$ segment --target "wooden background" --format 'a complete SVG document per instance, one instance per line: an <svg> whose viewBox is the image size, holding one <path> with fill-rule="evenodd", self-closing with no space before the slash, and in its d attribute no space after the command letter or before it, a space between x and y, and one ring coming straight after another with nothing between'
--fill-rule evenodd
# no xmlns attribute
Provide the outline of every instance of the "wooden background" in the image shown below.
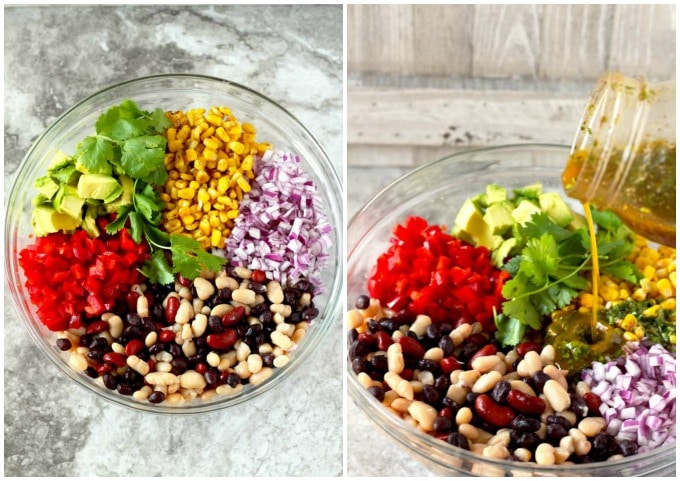
<svg viewBox="0 0 680 481"><path fill-rule="evenodd" d="M485 146L527 142L541 142L571 144L586 99L596 79L606 70L618 70L632 76L644 76L654 81L675 78L675 5L348 5L347 10L348 119L348 166L415 166L460 150Z"/></svg>

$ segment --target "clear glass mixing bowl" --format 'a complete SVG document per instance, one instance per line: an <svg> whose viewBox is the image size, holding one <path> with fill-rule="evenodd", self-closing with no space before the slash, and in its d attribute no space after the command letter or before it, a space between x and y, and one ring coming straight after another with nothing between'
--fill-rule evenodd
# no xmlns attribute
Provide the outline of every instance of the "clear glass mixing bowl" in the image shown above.
<svg viewBox="0 0 680 481"><path fill-rule="evenodd" d="M291 376L325 338L330 328L341 317L342 283L342 187L340 179L330 160L317 140L296 118L272 100L246 87L227 80L197 75L158 75L127 81L105 89L83 100L61 116L35 141L20 165L6 203L5 246L5 273L18 317L41 350L75 383L113 402L137 409L159 413L193 413L210 411L236 405L269 390ZM133 99L143 109L183 110L221 105L228 106L239 120L252 123L258 130L258 140L271 142L275 147L298 153L304 168L315 182L333 230L329 264L322 272L324 291L314 299L321 313L313 322L288 364L282 368L277 368L269 379L256 387L247 384L239 395L231 396L216 396L208 401L197 401L177 406L156 405L108 390L102 384L70 368L66 355L56 348L54 335L37 318L24 286L25 278L18 262L18 252L31 242L31 200L38 193L33 187L34 180L42 176L57 150L73 153L76 146L85 136L93 134L96 120L107 108L118 104L125 99Z"/></svg>
<svg viewBox="0 0 680 481"><path fill-rule="evenodd" d="M487 184L494 182L509 188L519 188L535 182L541 182L545 191L562 192L561 174L570 151L566 146L530 144L506 146L454 154L414 170L390 184L357 212L350 222L348 228L347 305L353 306L357 296L366 293L366 284L370 270L380 254L388 248L393 226L402 222L409 215L419 215L430 222L452 226L455 214L465 199L485 190ZM384 407L360 384L348 363L346 375L349 396L365 415L391 440L433 472L444 475L519 476L670 476L675 474L676 444L668 445L654 451L620 460L580 465L570 465L543 467L534 464L492 460L448 444L411 426ZM572 207L579 208L577 201Z"/></svg>

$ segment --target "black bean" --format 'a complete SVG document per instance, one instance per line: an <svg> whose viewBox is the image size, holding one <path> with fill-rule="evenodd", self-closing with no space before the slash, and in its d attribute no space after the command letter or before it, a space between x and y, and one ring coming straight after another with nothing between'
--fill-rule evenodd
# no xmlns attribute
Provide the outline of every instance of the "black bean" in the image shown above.
<svg viewBox="0 0 680 481"><path fill-rule="evenodd" d="M310 322L319 316L319 310L315 307L309 307L309 306L304 309L302 316L303 320L307 322Z"/></svg>
<svg viewBox="0 0 680 481"><path fill-rule="evenodd" d="M582 397L572 393L570 396L571 400L571 404L569 410L575 413L579 419L588 416L588 409L587 405Z"/></svg>
<svg viewBox="0 0 680 481"><path fill-rule="evenodd" d="M171 364L172 368L171 373L176 375L180 375L187 371L189 367L189 361L183 356L178 356L172 358Z"/></svg>
<svg viewBox="0 0 680 481"><path fill-rule="evenodd" d="M463 435L457 432L455 432L448 435L447 442L452 445L469 451L470 448L468 439Z"/></svg>
<svg viewBox="0 0 680 481"><path fill-rule="evenodd" d="M102 356L103 356L104 352L99 349L90 349L87 354L87 357L94 360L101 360Z"/></svg>
<svg viewBox="0 0 680 481"><path fill-rule="evenodd" d="M568 430L561 424L554 423L552 424L548 424L546 428L546 435L548 439L555 441L559 441L568 434Z"/></svg>
<svg viewBox="0 0 680 481"><path fill-rule="evenodd" d="M97 371L94 367L90 366L88 366L85 370L85 374L90 377L95 379L99 377L99 375Z"/></svg>
<svg viewBox="0 0 680 481"><path fill-rule="evenodd" d="M454 345L452 340L449 335L445 335L441 337L438 343L438 347L442 349L444 357L450 357L454 350Z"/></svg>
<svg viewBox="0 0 680 481"><path fill-rule="evenodd" d="M220 378L220 374L218 370L213 368L214 369L209 369L205 372L204 377L209 388L210 387L214 387L218 385Z"/></svg>
<svg viewBox="0 0 680 481"><path fill-rule="evenodd" d="M422 359L418 361L418 368L422 371L428 371L434 374L436 374L439 370L439 365L435 361L428 359Z"/></svg>
<svg viewBox="0 0 680 481"><path fill-rule="evenodd" d="M433 386L428 384L424 384L422 393L424 401L433 407L438 408L441 402L441 395Z"/></svg>
<svg viewBox="0 0 680 481"><path fill-rule="evenodd" d="M368 364L368 360L367 362L363 357L355 357L351 362L351 366L353 371L357 374L364 372L366 372Z"/></svg>
<svg viewBox="0 0 680 481"><path fill-rule="evenodd" d="M353 359L356 357L362 357L368 354L371 350L371 345L367 342L358 339L353 341L350 347L349 352L349 358Z"/></svg>
<svg viewBox="0 0 680 481"><path fill-rule="evenodd" d="M147 348L147 352L151 355L156 354L164 350L164 346L162 343L158 342Z"/></svg>
<svg viewBox="0 0 680 481"><path fill-rule="evenodd" d="M284 303L294 308L298 306L300 297L301 297L301 292L297 289L292 287L288 287L284 289Z"/></svg>
<svg viewBox="0 0 680 481"><path fill-rule="evenodd" d="M490 394L491 398L496 402L501 404L505 404L507 400L508 395L511 389L511 386L509 382L505 380L500 380L502 381L497 382Z"/></svg>
<svg viewBox="0 0 680 481"><path fill-rule="evenodd" d="M224 325L223 327L221 319L219 316L211 315L208 319L208 327L212 333L221 333L224 329Z"/></svg>
<svg viewBox="0 0 680 481"><path fill-rule="evenodd" d="M474 405L476 399L480 394L481 393L469 392L466 396L466 402L472 405Z"/></svg>
<svg viewBox="0 0 680 481"><path fill-rule="evenodd" d="M263 312L258 316L260 321L263 325L264 326L272 325L274 324L273 317L273 313L269 310Z"/></svg>
<svg viewBox="0 0 680 481"><path fill-rule="evenodd" d="M447 417L439 416L435 420L433 424L433 428L436 433L439 434L449 433L453 427L453 421Z"/></svg>
<svg viewBox="0 0 680 481"><path fill-rule="evenodd" d="M272 367L273 365L274 359L274 355L271 353L266 353L261 355L262 359L263 365L265 367Z"/></svg>
<svg viewBox="0 0 680 481"><path fill-rule="evenodd" d="M368 330L371 334L374 334L380 331L382 331L382 328L378 322L374 319L367 319L366 323Z"/></svg>
<svg viewBox="0 0 680 481"><path fill-rule="evenodd" d="M520 432L534 432L540 429L541 423L538 419L532 418L525 415L521 414L516 416L511 423L511 427L516 430Z"/></svg>
<svg viewBox="0 0 680 481"><path fill-rule="evenodd" d="M115 388L118 393L122 395L130 395L134 392L131 386L127 384L120 382L118 382Z"/></svg>
<svg viewBox="0 0 680 481"><path fill-rule="evenodd" d="M169 348L168 346L168 351L173 357L173 358L182 356L182 352L181 347L177 344L173 342L172 344L171 342ZM198 348L198 341L196 338L195 343Z"/></svg>
<svg viewBox="0 0 680 481"><path fill-rule="evenodd" d="M368 388L368 392L375 397L378 401L382 402L384 399L384 394L385 396L384 389L380 386L372 386Z"/></svg>
<svg viewBox="0 0 680 481"><path fill-rule="evenodd" d="M309 280L305 279L301 279L296 283L295 287L300 291L312 294L314 293L316 288L315 287Z"/></svg>
<svg viewBox="0 0 680 481"><path fill-rule="evenodd" d="M160 391L154 391L149 395L148 400L150 403L157 404L163 402L165 399L165 395Z"/></svg>
<svg viewBox="0 0 680 481"><path fill-rule="evenodd" d="M440 331L440 335L443 336L448 336L453 330L453 326L449 323L446 323L446 322L439 325Z"/></svg>
<svg viewBox="0 0 680 481"><path fill-rule="evenodd" d="M525 448L531 451L535 450L535 449L541 441L539 437L535 433L531 432L525 432L518 435L516 442L517 447Z"/></svg>
<svg viewBox="0 0 680 481"><path fill-rule="evenodd" d="M56 340L56 346L62 351L67 351L71 349L72 345L72 344L70 340L66 338L61 338Z"/></svg>
<svg viewBox="0 0 680 481"><path fill-rule="evenodd" d="M552 415L548 415L546 419L546 424L550 425L551 424L558 424L562 426L567 430L571 429L571 423L564 417L559 415L553 414Z"/></svg>
<svg viewBox="0 0 680 481"><path fill-rule="evenodd" d="M623 440L619 442L619 447L621 454L625 457L631 456L637 454L638 450L638 447L636 443L630 440Z"/></svg>
<svg viewBox="0 0 680 481"><path fill-rule="evenodd" d="M234 373L230 373L227 377L226 382L229 386L233 388L237 386L239 383L243 383L240 377Z"/></svg>
<svg viewBox="0 0 680 481"><path fill-rule="evenodd" d="M604 461L609 457L620 452L620 448L614 437L606 433L600 432L591 440L591 449L588 455L597 461Z"/></svg>
<svg viewBox="0 0 680 481"><path fill-rule="evenodd" d="M368 308L370 304L370 298L366 295L359 295L356 299L355 304L355 308L358 309L363 310Z"/></svg>
<svg viewBox="0 0 680 481"><path fill-rule="evenodd" d="M531 377L531 381L533 382L533 386L534 391L538 393L543 391L544 386L547 381L551 379L549 376L542 371L536 371Z"/></svg>
<svg viewBox="0 0 680 481"><path fill-rule="evenodd" d="M431 324L426 328L425 337L428 339L432 341L437 341L441 338L440 329L438 325L436 324Z"/></svg>
<svg viewBox="0 0 680 481"><path fill-rule="evenodd" d="M225 304L231 301L232 299L232 293L231 289L224 287L226 288L219 289L215 295L215 305L221 304Z"/></svg>
<svg viewBox="0 0 680 481"><path fill-rule="evenodd" d="M468 343L470 344L465 344L465 345L461 351L459 358L460 360L464 361L468 361L480 348L481 347L473 343Z"/></svg>
<svg viewBox="0 0 680 481"><path fill-rule="evenodd" d="M372 357L371 362L373 370L385 374L388 370L388 365L387 356L379 354Z"/></svg>
<svg viewBox="0 0 680 481"><path fill-rule="evenodd" d="M388 318L384 318L378 321L380 325L384 331L391 335L394 331L398 330L399 326L397 322L394 320Z"/></svg>
<svg viewBox="0 0 680 481"><path fill-rule="evenodd" d="M134 326L140 326L142 322L141 318L138 314L134 313L129 313L126 317L128 324Z"/></svg>
<svg viewBox="0 0 680 481"><path fill-rule="evenodd" d="M105 387L106 387L111 390L115 389L117 384L117 380L115 376L114 375L110 373L105 373L102 377Z"/></svg>
<svg viewBox="0 0 680 481"><path fill-rule="evenodd" d="M164 309L162 305L163 304L155 304L152 309L151 311L152 315L152 318L157 321L163 321L165 320L165 316Z"/></svg>
<svg viewBox="0 0 680 481"><path fill-rule="evenodd" d="M460 409L460 406L452 399L447 396L443 396L442 401L442 407L449 407L454 414Z"/></svg>
<svg viewBox="0 0 680 481"><path fill-rule="evenodd" d="M259 283L251 281L247 284L248 289L252 290L257 294L265 294L266 292L266 286L260 283Z"/></svg>

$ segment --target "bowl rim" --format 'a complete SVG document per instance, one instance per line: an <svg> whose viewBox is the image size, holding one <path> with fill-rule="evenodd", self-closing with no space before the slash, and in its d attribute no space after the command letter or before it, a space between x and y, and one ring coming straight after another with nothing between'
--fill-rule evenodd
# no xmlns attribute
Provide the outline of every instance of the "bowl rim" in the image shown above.
<svg viewBox="0 0 680 481"><path fill-rule="evenodd" d="M5 198L5 283L9 288L12 299L12 306L20 322L40 351L69 378L82 388L96 396L135 411L161 415L189 415L200 414L234 407L280 386L285 379L291 377L303 365L308 365L310 357L318 351L318 347L328 336L333 327L341 318L341 308L344 295L343 278L344 268L343 251L344 239L343 230L335 225L333 230L337 233L336 257L330 259L325 269L336 269L331 284L325 287L329 292L327 303L329 313L322 319L317 319L319 335L309 341L309 348L300 347L297 361L275 370L272 376L256 388L246 389L237 395L217 396L218 402L196 403L192 402L171 406L137 401L109 390L92 379L85 379L83 374L73 370L65 359L57 353L48 353L44 340L37 331L29 327L20 306L22 302L30 302L20 297L19 286L15 284L12 269L14 254L10 252L8 240L13 236L10 224L7 220L11 202L16 197L19 186L18 180L29 159L57 125L84 105L114 90L145 82L178 79L190 81L197 80L235 88L269 104L295 125L311 142L320 155L317 161L326 181L330 184L330 205L326 206L331 221L337 214L341 221L344 216L342 198L343 184L334 164L319 141L297 117L271 98L251 88L230 80L208 75L188 73L164 73L139 77L109 85L79 100L55 119L33 140L14 173L14 178Z"/></svg>
<svg viewBox="0 0 680 481"><path fill-rule="evenodd" d="M578 465L563 465L541 466L531 463L502 460L494 460L449 444L410 425L387 409L361 385L347 358L349 346L345 342L345 373L348 393L360 412L403 450L414 449L408 437L413 436L417 443L434 451L440 451L446 456L506 471L512 470L518 473L526 473L530 472L534 475L560 475L589 472L594 475L608 475L597 471L621 468L634 468L637 463L654 461L659 456L669 456L676 451L677 442L662 446L647 452L613 461L603 461ZM570 147L564 144L546 143L514 143L510 144L465 150L453 153L407 171L378 192L353 215L347 226L347 237L349 242L351 230L356 220L363 216L391 189L407 181L410 176L427 169L435 169L443 163L471 155L497 152L514 151L521 149L563 151L568 154ZM355 246L347 245L347 274L352 260L352 255L362 238ZM483 159L467 159L471 163L476 163L492 165L497 162ZM434 462L427 452L417 451L418 460L423 456ZM347 295L351 294L347 286ZM349 309L350 300L346 300Z"/></svg>

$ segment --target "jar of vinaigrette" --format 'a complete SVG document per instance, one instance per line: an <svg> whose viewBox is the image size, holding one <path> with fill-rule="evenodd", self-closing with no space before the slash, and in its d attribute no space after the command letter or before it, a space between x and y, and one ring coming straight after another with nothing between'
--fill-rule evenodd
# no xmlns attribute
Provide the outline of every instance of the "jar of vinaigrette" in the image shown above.
<svg viewBox="0 0 680 481"><path fill-rule="evenodd" d="M567 195L602 210L608 209L616 213L626 225L639 235L663 245L675 247L676 235L675 225L676 209L675 81L653 83L625 76L620 73L607 73L600 78L587 103L562 179Z"/></svg>

